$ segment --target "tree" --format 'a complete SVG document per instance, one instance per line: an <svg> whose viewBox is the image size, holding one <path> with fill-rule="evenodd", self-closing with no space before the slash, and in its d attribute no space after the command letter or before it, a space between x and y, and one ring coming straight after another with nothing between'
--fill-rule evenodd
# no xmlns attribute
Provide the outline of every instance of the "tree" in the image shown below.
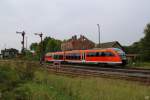
<svg viewBox="0 0 150 100"><path fill-rule="evenodd" d="M143 60L148 61L150 61L150 23L148 24L147 25L144 31L144 33L145 35L143 39L141 39L141 53Z"/></svg>
<svg viewBox="0 0 150 100"><path fill-rule="evenodd" d="M47 44L45 50L46 48L45 52L51 52L60 51L61 49L61 41L59 40L52 39L50 40L49 40Z"/></svg>
<svg viewBox="0 0 150 100"><path fill-rule="evenodd" d="M61 45L62 41L60 40L55 39L50 37L45 37L43 41L44 42L37 44L39 43L32 43L30 47L30 49L35 51L37 58L40 58L40 56L42 52L42 49L44 53L50 52L54 52L62 50L61 49Z"/></svg>
<svg viewBox="0 0 150 100"><path fill-rule="evenodd" d="M127 54L139 54L140 52L141 46L141 42L140 41L138 42L134 42L132 45L128 46L124 46L124 49Z"/></svg>
<svg viewBox="0 0 150 100"><path fill-rule="evenodd" d="M38 47L38 43L32 43L30 46L30 50L36 51L37 47Z"/></svg>

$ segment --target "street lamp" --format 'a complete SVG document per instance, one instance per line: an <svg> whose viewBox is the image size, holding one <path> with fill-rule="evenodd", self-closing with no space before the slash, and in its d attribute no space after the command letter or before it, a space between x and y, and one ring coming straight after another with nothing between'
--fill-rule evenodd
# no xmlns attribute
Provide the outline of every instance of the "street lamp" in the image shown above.
<svg viewBox="0 0 150 100"><path fill-rule="evenodd" d="M40 36L41 40L41 55L40 59L40 63L41 65L44 59L44 44L42 39L43 35L42 31L41 33L33 33L36 35Z"/></svg>
<svg viewBox="0 0 150 100"><path fill-rule="evenodd" d="M97 24L98 28L98 32L99 36L98 35L99 39L99 43L98 46L100 49L100 26L101 25Z"/></svg>

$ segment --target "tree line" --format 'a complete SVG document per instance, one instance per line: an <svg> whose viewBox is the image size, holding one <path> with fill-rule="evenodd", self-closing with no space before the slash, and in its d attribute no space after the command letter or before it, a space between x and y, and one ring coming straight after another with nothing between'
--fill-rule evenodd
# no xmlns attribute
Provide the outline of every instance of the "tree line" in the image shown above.
<svg viewBox="0 0 150 100"><path fill-rule="evenodd" d="M150 61L150 23L148 24L147 24L144 30L144 37L142 38L138 41L133 43L132 45L128 46L124 46L124 49L126 53L131 54L138 54L139 55L139 59L143 60L144 61Z"/></svg>

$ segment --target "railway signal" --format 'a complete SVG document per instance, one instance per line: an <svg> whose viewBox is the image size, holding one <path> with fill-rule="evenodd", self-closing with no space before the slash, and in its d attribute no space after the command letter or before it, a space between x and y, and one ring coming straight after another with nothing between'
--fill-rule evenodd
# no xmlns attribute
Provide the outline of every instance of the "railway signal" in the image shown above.
<svg viewBox="0 0 150 100"><path fill-rule="evenodd" d="M21 53L24 54L25 54L25 49L24 45L25 41L24 43L25 39L25 35L26 33L24 31L20 32L16 31L17 34L21 34L23 38L21 42L22 46L22 48Z"/></svg>
<svg viewBox="0 0 150 100"><path fill-rule="evenodd" d="M42 39L43 37L43 33L42 32L40 33L33 33L36 35L40 36L41 42L41 51L40 64L42 64L44 60L44 44Z"/></svg>

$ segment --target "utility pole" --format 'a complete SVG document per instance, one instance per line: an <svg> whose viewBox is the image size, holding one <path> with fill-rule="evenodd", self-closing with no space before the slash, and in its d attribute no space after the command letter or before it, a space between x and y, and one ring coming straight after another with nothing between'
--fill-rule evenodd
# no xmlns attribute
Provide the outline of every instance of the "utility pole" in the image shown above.
<svg viewBox="0 0 150 100"><path fill-rule="evenodd" d="M44 44L42 39L43 35L42 31L41 33L33 33L36 35L40 36L41 42L41 51L40 64L42 64L44 60Z"/></svg>
<svg viewBox="0 0 150 100"><path fill-rule="evenodd" d="M99 36L98 34L99 39L99 43L98 46L100 49L100 26L101 25L97 24L98 28L98 32Z"/></svg>
<svg viewBox="0 0 150 100"><path fill-rule="evenodd" d="M24 49L25 51L24 45L25 41L24 43L25 39L24 41L25 37L25 34L27 34L23 31L21 32L16 32L17 34L21 34L23 38L21 42L22 46L22 51L21 49L22 54L25 54L25 52Z"/></svg>

